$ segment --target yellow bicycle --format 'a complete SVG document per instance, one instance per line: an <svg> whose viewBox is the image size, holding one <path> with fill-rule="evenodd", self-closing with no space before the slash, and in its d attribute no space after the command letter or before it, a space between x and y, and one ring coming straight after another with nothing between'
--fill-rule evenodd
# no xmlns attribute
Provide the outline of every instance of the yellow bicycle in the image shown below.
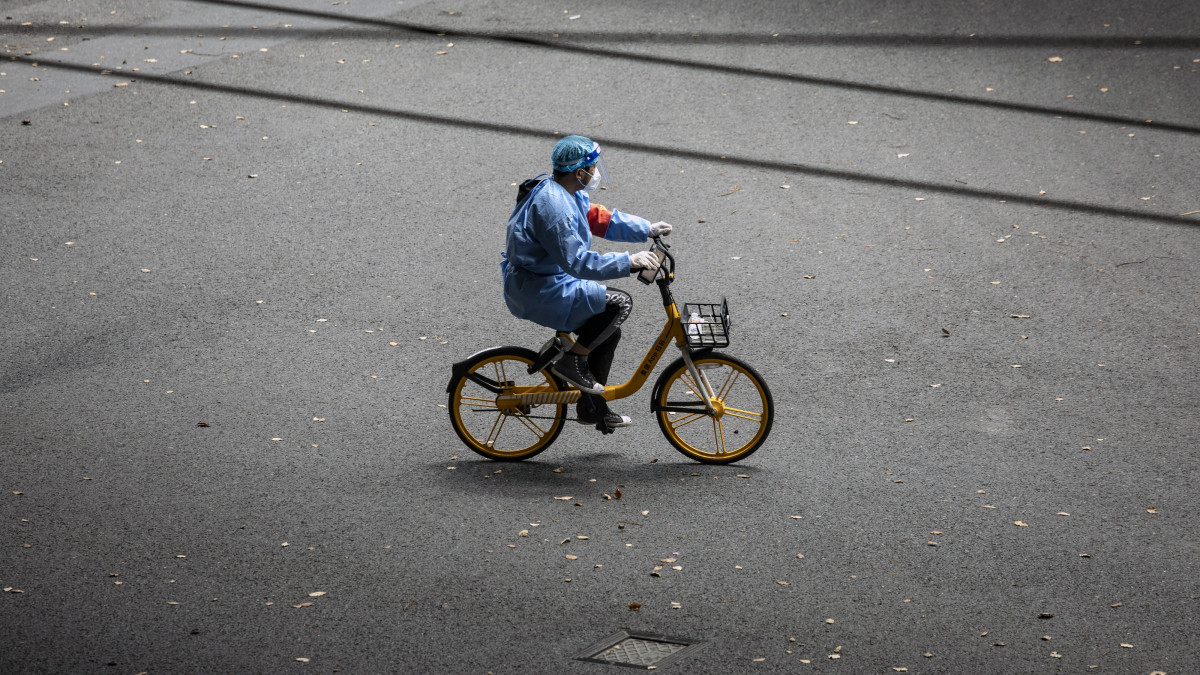
<svg viewBox="0 0 1200 675"><path fill-rule="evenodd" d="M773 396L759 372L740 359L714 350L728 347L730 322L727 304L685 304L681 314L669 288L675 277L675 260L666 244L656 237L652 249L664 262L657 272L640 277L644 283L658 283L667 322L629 381L605 388L604 398L609 401L629 397L643 386L672 341L682 354L665 368L653 387L651 408L665 437L679 452L702 463L729 464L748 457L765 442L773 423ZM471 450L497 461L521 461L542 452L557 439L567 418L567 406L580 400L581 392L551 373L549 366L573 344L569 333L559 332L539 352L515 346L488 348L454 364L447 389L450 418L456 433Z"/></svg>

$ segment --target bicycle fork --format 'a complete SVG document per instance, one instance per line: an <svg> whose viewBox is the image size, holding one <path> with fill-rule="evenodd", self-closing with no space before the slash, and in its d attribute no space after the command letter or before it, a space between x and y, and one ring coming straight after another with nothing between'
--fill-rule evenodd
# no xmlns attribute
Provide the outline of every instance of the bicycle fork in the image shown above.
<svg viewBox="0 0 1200 675"><path fill-rule="evenodd" d="M690 347L680 346L682 357L689 373L692 377L694 382L698 383L705 391L697 392L703 400L706 410L709 415L714 415L716 412L712 404L712 399L716 398L716 392L711 385L705 373L693 363Z"/></svg>

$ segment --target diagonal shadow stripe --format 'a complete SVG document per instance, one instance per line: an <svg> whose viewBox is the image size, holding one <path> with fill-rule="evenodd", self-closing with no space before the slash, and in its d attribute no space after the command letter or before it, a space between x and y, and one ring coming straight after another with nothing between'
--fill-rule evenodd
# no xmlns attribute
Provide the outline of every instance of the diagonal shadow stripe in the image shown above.
<svg viewBox="0 0 1200 675"><path fill-rule="evenodd" d="M1181 216L1099 205L1080 201L1037 198L1019 194L890 177L866 173L824 168L804 164L757 159L750 157L710 153L593 135L592 139L608 147L650 154L718 164L728 164L893 188L909 189L926 193L938 193L1028 205L1046 208L1175 224L1200 225L1200 221ZM100 76L118 76L124 80L142 81L217 93L298 104L340 111L344 110L416 122L547 140L560 137L554 132L533 128L374 106L232 85L181 80L173 77L111 71L89 66L40 60L39 66L93 74ZM32 58L18 57L14 61L34 62Z"/></svg>
<svg viewBox="0 0 1200 675"><path fill-rule="evenodd" d="M935 35L911 33L852 34L846 33L806 33L567 31L544 31L563 42L573 44L651 43L660 44L708 45L830 46L910 48L1075 48L1115 50L1200 49L1200 38L1177 35L1144 36L1136 35L1084 36L1026 35ZM3 32L14 35L99 37L125 34L173 36L195 34L230 37L234 36L309 37L335 34L346 39L409 38L427 35L484 38L499 41L539 40L539 36L528 31L500 31L478 32L406 22L391 21L241 2L219 2L245 8L277 10L281 13L305 16L344 23L373 24L378 28L313 27L185 25L153 26L109 23L96 25L82 24L32 23L3 27ZM221 0L191 0L210 4Z"/></svg>
<svg viewBox="0 0 1200 675"><path fill-rule="evenodd" d="M460 40L474 38L560 51L747 77L775 80L792 83L895 96L966 106L1031 114L1058 116L1066 118L1200 135L1200 126L1131 117L1071 110L1047 106L973 98L941 92L929 92L827 78L792 74L763 69L724 65L679 58L627 52L517 34L507 34L453 29L392 20L357 17L312 10L297 9L243 0L189 0L190 2L248 9L267 10L307 17L319 18ZM1200 46L1200 40L1193 40L1189 46Z"/></svg>

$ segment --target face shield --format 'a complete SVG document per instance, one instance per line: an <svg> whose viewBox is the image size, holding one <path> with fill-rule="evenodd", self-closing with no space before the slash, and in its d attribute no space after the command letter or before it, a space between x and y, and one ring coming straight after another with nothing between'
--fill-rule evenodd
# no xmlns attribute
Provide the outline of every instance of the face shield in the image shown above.
<svg viewBox="0 0 1200 675"><path fill-rule="evenodd" d="M608 189L611 185L608 172L603 159L599 158L596 163L587 169L590 173L590 179L584 187L584 191L590 196L600 189Z"/></svg>
<svg viewBox="0 0 1200 675"><path fill-rule="evenodd" d="M611 185L608 172L598 144L593 142L591 150L585 156L560 170L576 172L576 179L579 180L578 170L586 171L588 178L580 181L582 189L590 195L597 190L607 188Z"/></svg>

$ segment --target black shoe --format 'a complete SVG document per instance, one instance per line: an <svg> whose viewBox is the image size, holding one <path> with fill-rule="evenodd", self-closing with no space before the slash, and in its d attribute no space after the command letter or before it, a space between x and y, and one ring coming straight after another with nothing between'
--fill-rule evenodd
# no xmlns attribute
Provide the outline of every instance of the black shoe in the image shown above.
<svg viewBox="0 0 1200 675"><path fill-rule="evenodd" d="M632 425L632 421L629 417L620 415L611 411L603 399L597 404L590 400L593 397L583 397L577 405L577 423L588 425L595 425L596 429L606 433L611 433L613 429Z"/></svg>
<svg viewBox="0 0 1200 675"><path fill-rule="evenodd" d="M605 415L602 421L595 425L597 429L605 433L612 433L613 429L625 427L633 425L630 417L617 414L610 410Z"/></svg>
<svg viewBox="0 0 1200 675"><path fill-rule="evenodd" d="M587 356L574 353L568 353L551 366L551 372L586 393L591 394L604 394L604 386L596 382L588 367Z"/></svg>

